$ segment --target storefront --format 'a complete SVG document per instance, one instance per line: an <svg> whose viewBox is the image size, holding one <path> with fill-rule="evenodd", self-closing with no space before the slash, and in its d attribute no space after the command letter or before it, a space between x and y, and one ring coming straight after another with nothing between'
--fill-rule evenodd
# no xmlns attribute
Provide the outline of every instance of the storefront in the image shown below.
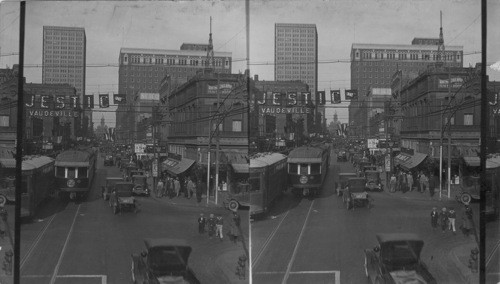
<svg viewBox="0 0 500 284"><path fill-rule="evenodd" d="M394 163L402 168L407 171L412 170L418 167L426 159L427 155L422 153L415 152L411 154L407 152L402 152L395 156L394 159Z"/></svg>

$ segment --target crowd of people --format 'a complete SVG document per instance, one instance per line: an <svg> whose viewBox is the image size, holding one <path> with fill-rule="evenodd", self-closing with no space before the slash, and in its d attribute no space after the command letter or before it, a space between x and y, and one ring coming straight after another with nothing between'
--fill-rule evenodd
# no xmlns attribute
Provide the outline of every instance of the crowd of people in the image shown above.
<svg viewBox="0 0 500 284"><path fill-rule="evenodd" d="M395 172L391 176L389 182L389 191L393 193L396 192L400 192L404 193L413 191L415 190L421 193L429 192L430 197L434 196L436 187L438 182L438 178L434 175L423 171L406 171L400 168L396 167Z"/></svg>
<svg viewBox="0 0 500 284"><path fill-rule="evenodd" d="M171 198L184 196L186 198L191 199L194 195L196 198L198 203L200 203L202 199L203 189L203 185L196 182L193 178L189 177L182 179L181 178L168 175L166 175L159 178L156 186L155 197L158 198L168 197Z"/></svg>
<svg viewBox="0 0 500 284"><path fill-rule="evenodd" d="M214 236L222 241L224 238L224 220L221 214L216 215L211 213L207 219L204 215L204 213L200 213L200 216L197 221L198 225L198 231L201 236L207 232L208 232L208 236L211 240ZM231 211L230 216L228 216L229 230L227 234L232 242L236 243L239 241L239 232L241 220L240 216L236 211Z"/></svg>
<svg viewBox="0 0 500 284"><path fill-rule="evenodd" d="M434 231L440 227L443 233L450 231L454 234L456 234L456 225L457 213L453 207L448 208L444 207L438 213L437 207L433 207L430 215L431 217L431 225ZM466 204L464 212L461 217L461 221L459 225L459 228L465 236L468 236L475 233L475 228L473 220L473 212L471 208Z"/></svg>

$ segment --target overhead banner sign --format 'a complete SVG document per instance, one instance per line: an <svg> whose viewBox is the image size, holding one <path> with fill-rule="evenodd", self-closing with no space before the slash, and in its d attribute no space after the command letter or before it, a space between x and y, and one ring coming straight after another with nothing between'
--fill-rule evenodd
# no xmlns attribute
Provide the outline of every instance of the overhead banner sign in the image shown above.
<svg viewBox="0 0 500 284"><path fill-rule="evenodd" d="M100 108L108 108L109 106L109 95L107 94L100 94L99 97L99 104Z"/></svg>
<svg viewBox="0 0 500 284"><path fill-rule="evenodd" d="M260 108L260 114L264 115L269 114L310 114L311 112L311 108L305 107L278 107L272 106L268 107L262 106Z"/></svg>
<svg viewBox="0 0 500 284"><path fill-rule="evenodd" d="M74 110L78 110L79 106L79 101L78 96L53 95L41 95L43 96L28 95L25 105L28 110L28 115L36 117L79 117L79 112Z"/></svg>
<svg viewBox="0 0 500 284"><path fill-rule="evenodd" d="M114 94L113 96L113 100L115 105L122 103L126 103L126 95L124 94Z"/></svg>
<svg viewBox="0 0 500 284"><path fill-rule="evenodd" d="M345 90L345 99L348 100L357 100L358 98L357 90Z"/></svg>
<svg viewBox="0 0 500 284"><path fill-rule="evenodd" d="M330 91L331 95L331 103L333 104L337 104L341 103L341 95L340 90L332 90Z"/></svg>

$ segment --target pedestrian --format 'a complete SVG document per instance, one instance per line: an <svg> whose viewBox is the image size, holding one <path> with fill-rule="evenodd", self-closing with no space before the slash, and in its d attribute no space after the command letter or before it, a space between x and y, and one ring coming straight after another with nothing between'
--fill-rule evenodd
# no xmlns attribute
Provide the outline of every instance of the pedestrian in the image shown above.
<svg viewBox="0 0 500 284"><path fill-rule="evenodd" d="M216 237L219 237L222 242L223 239L223 223L224 221L221 215L218 215L215 221L216 227Z"/></svg>
<svg viewBox="0 0 500 284"><path fill-rule="evenodd" d="M203 213L200 213L200 217L198 219L198 228L199 234L203 234L205 231L206 222L206 218L205 218Z"/></svg>
<svg viewBox="0 0 500 284"><path fill-rule="evenodd" d="M437 228L438 224L439 214L436 207L433 207L431 214L431 225L434 231Z"/></svg>
<svg viewBox="0 0 500 284"><path fill-rule="evenodd" d="M394 193L396 188L396 182L397 182L395 174L394 173L391 175L390 182L390 192Z"/></svg>
<svg viewBox="0 0 500 284"><path fill-rule="evenodd" d="M411 172L408 172L407 176L408 190L411 192L413 189L413 176Z"/></svg>
<svg viewBox="0 0 500 284"><path fill-rule="evenodd" d="M162 197L164 184L162 180L163 179L159 179L158 184L157 182L156 195L157 198L161 198Z"/></svg>
<svg viewBox="0 0 500 284"><path fill-rule="evenodd" d="M448 215L446 207L443 207L441 212L440 215L440 220L441 224L442 232L445 233L445 231L448 227Z"/></svg>
<svg viewBox="0 0 500 284"><path fill-rule="evenodd" d="M407 177L406 173L402 171L401 172L401 189L403 193L406 193L408 188Z"/></svg>
<svg viewBox="0 0 500 284"><path fill-rule="evenodd" d="M194 184L191 178L188 178L187 183L187 187L186 185L188 198L189 200L193 195L195 190L194 188Z"/></svg>
<svg viewBox="0 0 500 284"><path fill-rule="evenodd" d="M238 243L237 242L239 238L239 230L241 219L239 214L235 211L233 211L230 217L230 237L234 243Z"/></svg>
<svg viewBox="0 0 500 284"><path fill-rule="evenodd" d="M436 179L434 174L430 174L428 181L428 185L430 197L432 198L434 196L435 192L436 183Z"/></svg>
<svg viewBox="0 0 500 284"><path fill-rule="evenodd" d="M210 239L214 236L216 229L216 220L214 216L214 214L210 214L209 217L208 221L207 219L208 230L208 234Z"/></svg>
<svg viewBox="0 0 500 284"><path fill-rule="evenodd" d="M472 217L472 211L469 206L466 206L465 212L462 216L462 224L461 226L463 234L467 237L468 237L471 232L473 228Z"/></svg>
<svg viewBox="0 0 500 284"><path fill-rule="evenodd" d="M202 196L203 190L202 185L199 183L195 185L197 203L200 204L202 200Z"/></svg>
<svg viewBox="0 0 500 284"><path fill-rule="evenodd" d="M180 183L178 177L176 177L174 181L174 185L175 195L177 197L179 197L180 191Z"/></svg>
<svg viewBox="0 0 500 284"><path fill-rule="evenodd" d="M428 187L428 181L427 177L424 172L421 172L420 179L420 192L422 193L426 192L425 191Z"/></svg>
<svg viewBox="0 0 500 284"><path fill-rule="evenodd" d="M453 232L453 234L456 234L455 222L456 216L456 211L455 213L454 208L451 207L448 214L449 228L449 230Z"/></svg>

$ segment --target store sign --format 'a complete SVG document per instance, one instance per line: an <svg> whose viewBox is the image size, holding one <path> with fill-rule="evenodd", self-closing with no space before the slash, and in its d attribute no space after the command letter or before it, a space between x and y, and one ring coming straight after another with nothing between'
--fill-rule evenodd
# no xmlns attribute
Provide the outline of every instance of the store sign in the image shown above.
<svg viewBox="0 0 500 284"><path fill-rule="evenodd" d="M36 117L79 117L79 111L74 111L71 109L77 109L79 106L79 100L78 96L70 96L68 101L65 95L53 96L45 95L39 96L39 100L36 99L35 95L30 95L25 105L28 110L28 115Z"/></svg>
<svg viewBox="0 0 500 284"><path fill-rule="evenodd" d="M463 85L464 81L463 78L459 77L451 77L453 78L442 79L438 79L438 88L459 88Z"/></svg>
<svg viewBox="0 0 500 284"><path fill-rule="evenodd" d="M133 152L138 153L144 153L146 148L146 144L136 143L134 148L135 151Z"/></svg>
<svg viewBox="0 0 500 284"><path fill-rule="evenodd" d="M207 93L210 94L217 94L218 91L219 93L220 94L229 94L232 90L233 89L233 85L228 83L223 83L214 85L207 84Z"/></svg>
<svg viewBox="0 0 500 284"><path fill-rule="evenodd" d="M311 113L311 109L307 107L260 107L260 112L262 115L269 114L309 114Z"/></svg>
<svg viewBox="0 0 500 284"><path fill-rule="evenodd" d="M367 139L367 148L372 149L378 148L377 147L379 140L377 139Z"/></svg>

